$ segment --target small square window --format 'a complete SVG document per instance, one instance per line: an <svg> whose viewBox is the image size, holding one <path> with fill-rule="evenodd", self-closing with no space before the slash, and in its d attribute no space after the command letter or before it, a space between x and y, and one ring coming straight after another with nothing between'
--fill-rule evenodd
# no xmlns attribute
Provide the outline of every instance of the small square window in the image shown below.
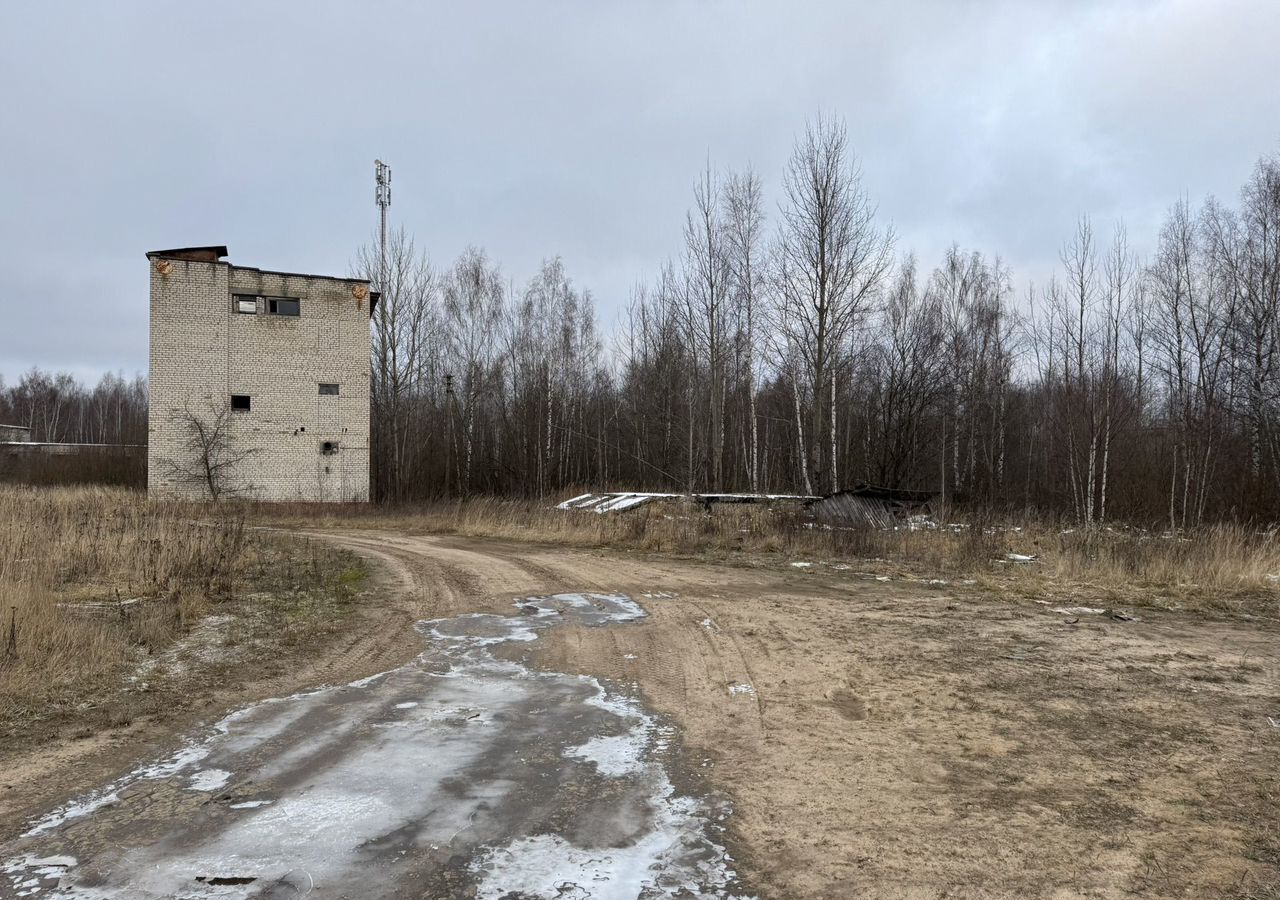
<svg viewBox="0 0 1280 900"><path fill-rule="evenodd" d="M241 314L256 314L257 310L257 297L253 295L234 295L233 298L235 312Z"/></svg>
<svg viewBox="0 0 1280 900"><path fill-rule="evenodd" d="M319 395L339 395L339 384L335 383L319 383Z"/></svg>
<svg viewBox="0 0 1280 900"><path fill-rule="evenodd" d="M249 411L251 408L251 399L249 395L232 394L230 400L231 409L237 411Z"/></svg>
<svg viewBox="0 0 1280 900"><path fill-rule="evenodd" d="M295 317L300 316L300 301L295 298L274 297L268 299L268 309L270 314L274 315Z"/></svg>

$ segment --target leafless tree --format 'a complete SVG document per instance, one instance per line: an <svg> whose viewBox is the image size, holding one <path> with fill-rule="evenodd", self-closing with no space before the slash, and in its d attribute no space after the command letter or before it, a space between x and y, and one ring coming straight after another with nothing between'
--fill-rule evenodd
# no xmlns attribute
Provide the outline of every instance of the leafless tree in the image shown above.
<svg viewBox="0 0 1280 900"><path fill-rule="evenodd" d="M496 398L500 382L499 338L506 293L500 271L479 248L468 248L445 277L443 288L442 325L445 340L443 354L453 380L453 393L448 414L452 436L451 448L457 461L457 490L466 494L473 489L477 444L481 436L482 406ZM458 418L457 431L453 431L455 410Z"/></svg>
<svg viewBox="0 0 1280 900"><path fill-rule="evenodd" d="M228 402L218 403L210 402L207 409L195 411L189 403L174 416L182 440L178 456L163 461L165 475L176 482L202 490L213 501L243 495L251 490L251 486L240 482L236 477L237 468L257 453L259 448L244 445L243 439L236 434L234 414Z"/></svg>
<svg viewBox="0 0 1280 900"><path fill-rule="evenodd" d="M844 124L819 116L796 142L783 181L785 200L777 249L777 307L774 324L788 333L788 340L804 366L810 425L807 466L820 490L839 489L837 464L836 367L848 349L855 330L863 321L892 264L893 232L875 226L875 209L862 185L861 173L849 145Z"/></svg>
<svg viewBox="0 0 1280 900"><path fill-rule="evenodd" d="M418 251L412 238L401 228L393 231L388 242L385 282L377 245L369 244L358 249L354 269L360 277L368 278L382 295L372 318L371 402L373 423L371 448L378 480L375 490L382 497L403 499L415 474L411 467L411 444L422 437L414 428L413 399L421 394L431 360L438 355L436 276L425 254Z"/></svg>
<svg viewBox="0 0 1280 900"><path fill-rule="evenodd" d="M708 165L695 186L695 205L687 214L684 232L685 302L683 306L684 326L692 356L694 380L703 384L690 384L692 401L705 403L707 432L703 440L706 451L704 482L713 490L724 490L723 460L725 436L724 424L729 353L731 264L726 229L722 220L720 181ZM690 445L695 441L694 420L691 416Z"/></svg>
<svg viewBox="0 0 1280 900"><path fill-rule="evenodd" d="M918 290L915 257L909 256L902 261L877 326L873 330L860 379L868 386L866 406L870 417L866 450L868 472L878 483L896 487L907 483L923 454L922 433L927 424L929 412L941 398L948 374L945 357L937 351L943 344L943 324L938 295Z"/></svg>
<svg viewBox="0 0 1280 900"><path fill-rule="evenodd" d="M737 357L739 362L738 381L745 397L744 448L743 455L749 489L760 491L760 444L757 406L758 378L756 345L759 335L760 308L769 263L764 250L764 217L762 187L759 176L749 168L743 172L730 174L724 186L723 199L726 247L731 293L737 325Z"/></svg>
<svg viewBox="0 0 1280 900"><path fill-rule="evenodd" d="M1169 522L1173 528L1197 524L1203 519L1210 494L1226 404L1228 349L1228 328L1234 317L1234 295L1225 290L1220 274L1207 264L1205 230L1184 201L1174 205L1161 231L1156 256L1149 270L1152 298L1155 305L1153 335L1165 388L1167 415L1174 436L1169 495Z"/></svg>

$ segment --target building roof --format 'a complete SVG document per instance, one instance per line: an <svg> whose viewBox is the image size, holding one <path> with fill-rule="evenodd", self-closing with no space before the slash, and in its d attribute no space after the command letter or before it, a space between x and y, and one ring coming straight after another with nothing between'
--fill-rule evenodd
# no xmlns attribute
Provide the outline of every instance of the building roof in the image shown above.
<svg viewBox="0 0 1280 900"><path fill-rule="evenodd" d="M224 245L180 248L164 250L149 251L146 255L148 259L159 257L204 262L215 262L228 255L228 248Z"/></svg>
<svg viewBox="0 0 1280 900"><path fill-rule="evenodd" d="M322 275L262 269L255 267L233 265L222 258L228 256L228 248L224 245L202 246L149 251L145 254L148 259L161 258L214 263L220 262L242 271L257 272L261 274L369 284L370 280L365 278ZM381 298L381 291L370 291L370 315L374 312Z"/></svg>

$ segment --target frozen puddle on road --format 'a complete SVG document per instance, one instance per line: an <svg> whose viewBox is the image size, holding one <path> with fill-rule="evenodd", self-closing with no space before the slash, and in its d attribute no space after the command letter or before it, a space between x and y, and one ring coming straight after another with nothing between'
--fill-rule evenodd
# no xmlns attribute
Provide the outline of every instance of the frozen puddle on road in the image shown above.
<svg viewBox="0 0 1280 900"><path fill-rule="evenodd" d="M588 677L540 672L492 653L495 646L536 640L540 631L561 624L605 626L644 618L642 607L623 595L563 594L517 601L515 616L477 614L418 623L428 648L409 665L361 681L259 703L231 714L170 757L142 768L32 823L27 833L0 855L0 896L101 899L475 896L479 900L741 897L730 859L719 841L727 808L708 798L677 792L663 762L671 731L629 696Z"/></svg>

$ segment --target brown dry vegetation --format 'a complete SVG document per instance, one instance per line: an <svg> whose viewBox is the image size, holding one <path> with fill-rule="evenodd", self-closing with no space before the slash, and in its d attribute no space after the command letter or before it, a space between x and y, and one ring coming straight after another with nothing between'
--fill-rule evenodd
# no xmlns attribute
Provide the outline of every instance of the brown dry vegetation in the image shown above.
<svg viewBox="0 0 1280 900"><path fill-rule="evenodd" d="M267 679L249 694L232 678L217 708L387 669L420 649L410 622L440 615L509 611L512 596L573 589L617 590L644 598L650 621L637 628L563 628L515 649L545 667L634 684L656 711L670 717L681 733L679 776L726 792L734 802L729 845L760 896L829 898L1172 897L1267 900L1278 897L1276 675L1276 550L1269 536L1228 529L1170 537L1129 530L1082 535L1048 523L1004 523L957 531L827 531L785 511L727 507L707 517L697 506L655 506L623 514L565 513L537 504L483 499L418 507L174 507L106 491L105 498L181 545L193 514L231 541L237 528L260 572L196 602L205 611L234 610L247 629L257 620L248 610L278 607L300 641L328 626L278 587L313 578L315 552L240 524L270 522L331 532L329 539L376 560L383 591L350 620L350 644L333 639L304 666L298 654L254 661L294 673L290 682ZM16 822L137 762L123 750L76 765L30 758L0 788L0 819ZM93 495L70 492L5 498L44 535L100 534L72 510ZM112 600L85 573L141 571L145 540L132 544L135 562L102 550L65 583L47 566L55 596ZM1147 609L1136 620L1061 615L1027 597L1097 599L1117 605L1182 606L1185 612ZM1041 554L1034 565L1001 562L1006 551ZM178 699L164 687L129 702ZM134 668L127 665L103 681L118 687ZM155 581L151 603L169 603ZM726 688L742 682L753 691L732 695Z"/></svg>
<svg viewBox="0 0 1280 900"><path fill-rule="evenodd" d="M134 716L163 709L195 678L219 669L224 663L305 640L338 621L364 571L351 554L318 551L305 541L250 530L241 510L149 500L142 493L106 488L47 489L0 487L0 579L3 619L0 629L0 750L18 743L27 748L69 726L82 735L103 725L126 725ZM177 643L198 628L191 648Z"/></svg>
<svg viewBox="0 0 1280 900"><path fill-rule="evenodd" d="M1082 530L1057 522L1027 518L996 520L982 514L956 516L968 527L886 531L867 528L834 529L817 526L798 510L726 505L708 514L694 503L662 503L614 514L557 510L544 502L475 498L409 506L261 507L250 515L280 522L393 528L412 533L435 533L730 559L752 564L791 561L857 562L861 569L930 578L973 579L974 588L1002 596L1084 598L1096 603L1165 607L1268 616L1280 615L1280 537L1237 525L1216 525L1174 534L1123 527ZM1010 563L1005 557L1010 551L1039 557L1031 564Z"/></svg>

